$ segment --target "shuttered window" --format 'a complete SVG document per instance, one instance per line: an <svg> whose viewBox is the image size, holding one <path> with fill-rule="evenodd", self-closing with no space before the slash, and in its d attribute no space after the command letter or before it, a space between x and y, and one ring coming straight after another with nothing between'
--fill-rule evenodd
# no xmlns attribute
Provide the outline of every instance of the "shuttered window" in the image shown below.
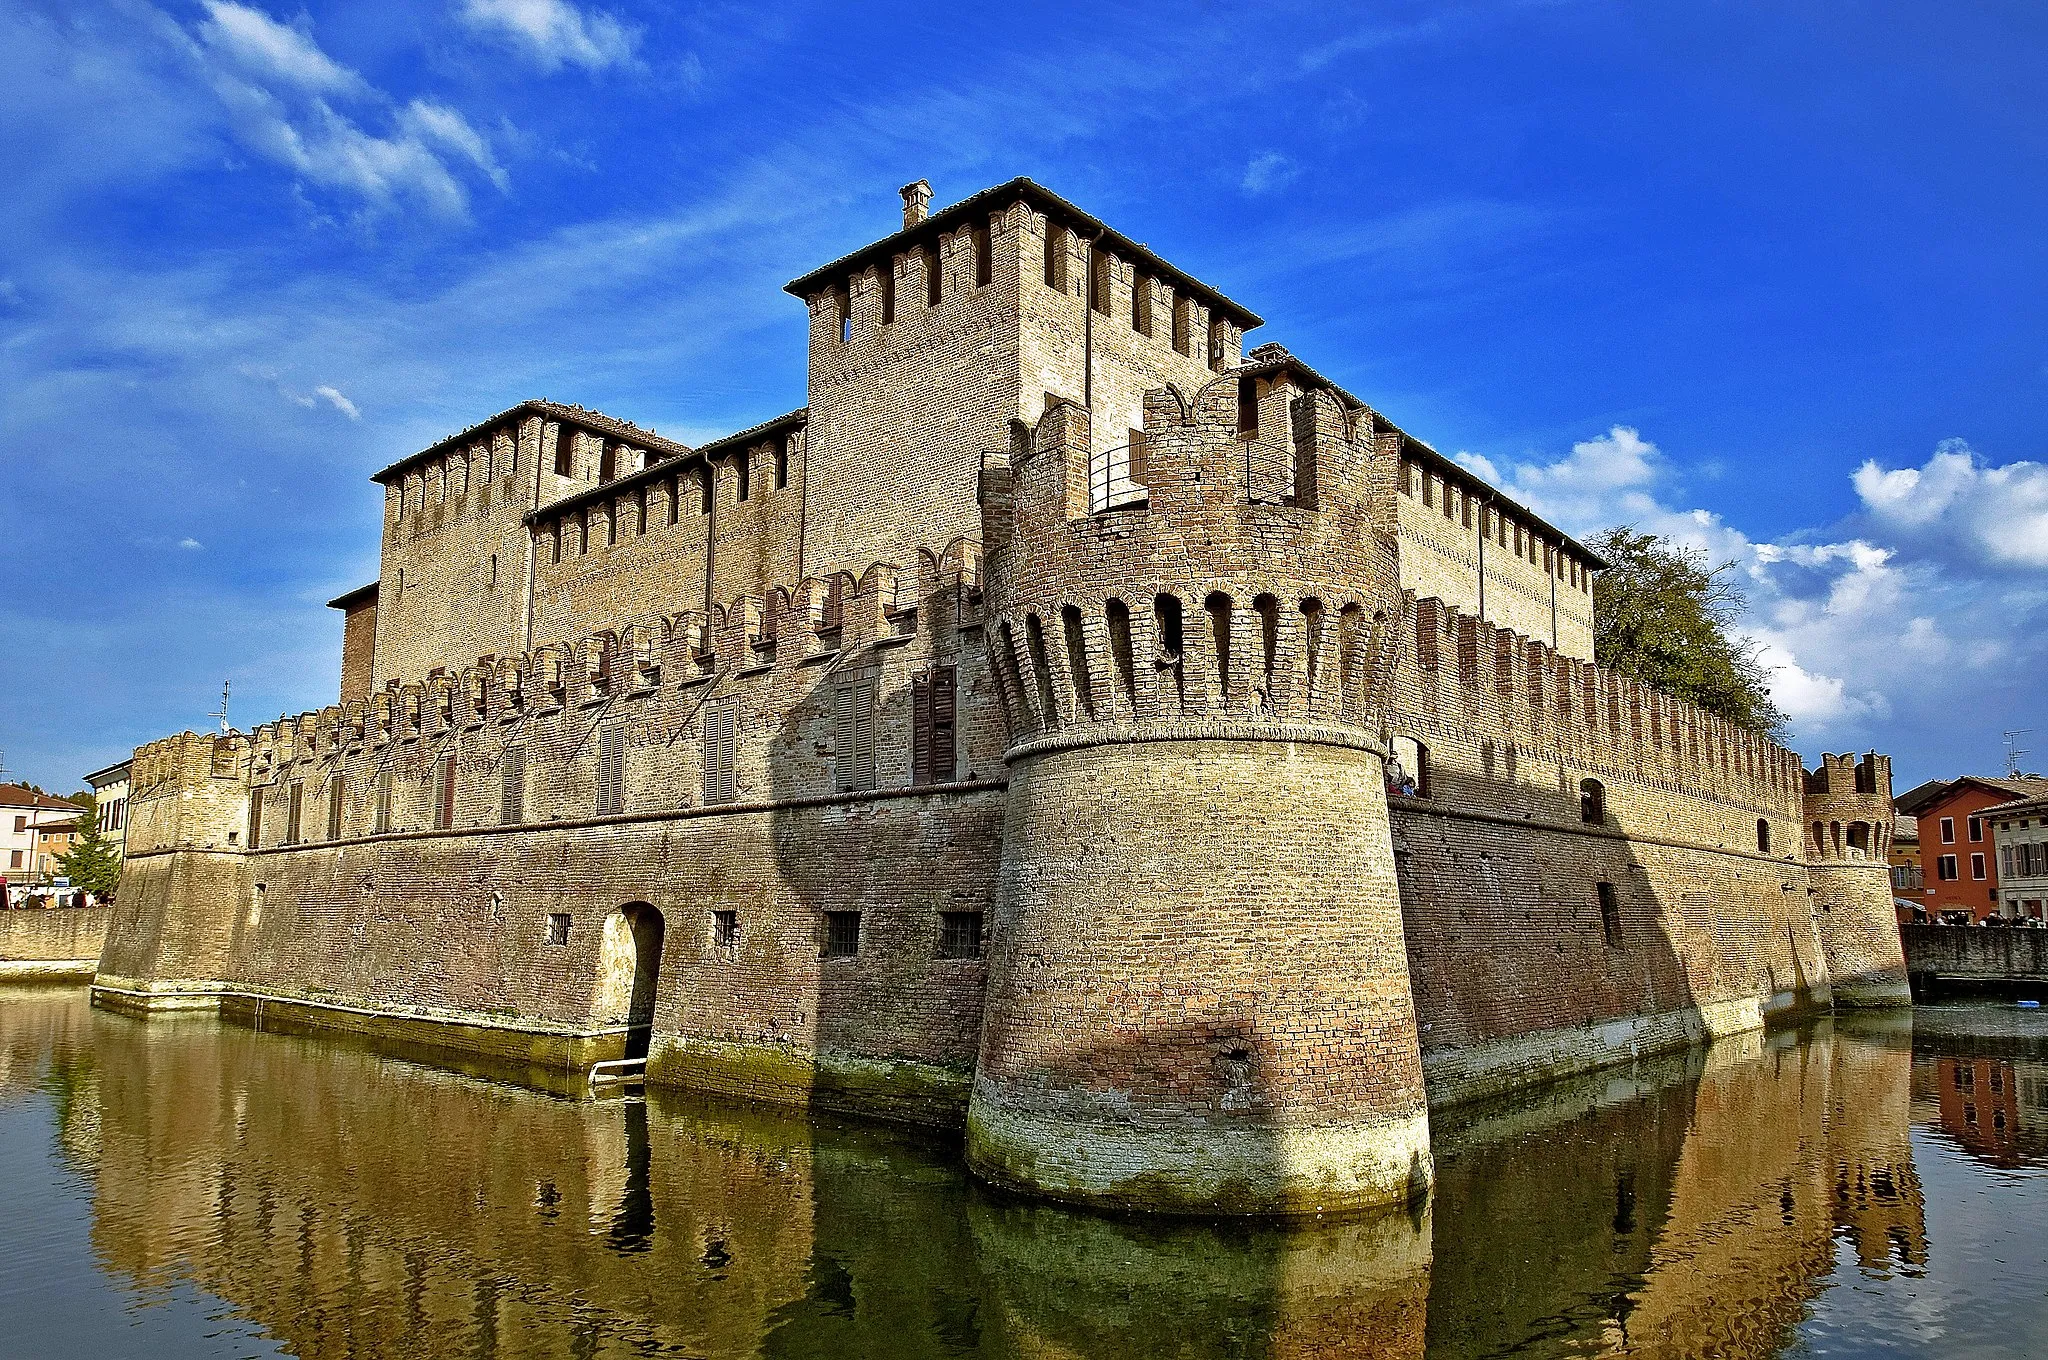
<svg viewBox="0 0 2048 1360"><path fill-rule="evenodd" d="M328 783L327 839L331 841L340 839L342 835L345 792L345 779L337 773Z"/></svg>
<svg viewBox="0 0 2048 1360"><path fill-rule="evenodd" d="M735 754L736 740L736 701L729 698L706 705L704 718L702 762L704 773L704 803L709 804L732 802L736 797Z"/></svg>
<svg viewBox="0 0 2048 1360"><path fill-rule="evenodd" d="M375 834L382 834L390 831L392 800L393 775L389 767L379 771L373 826Z"/></svg>
<svg viewBox="0 0 2048 1360"><path fill-rule="evenodd" d="M619 724L604 727L600 733L598 769L596 783L596 815L615 815L623 811L624 731Z"/></svg>
<svg viewBox="0 0 2048 1360"><path fill-rule="evenodd" d="M301 840L303 800L303 782L294 782L288 789L287 822L285 844L296 844Z"/></svg>
<svg viewBox="0 0 2048 1360"><path fill-rule="evenodd" d="M913 676L912 782L917 785L952 782L956 777L956 670L952 667L934 667L930 671Z"/></svg>
<svg viewBox="0 0 2048 1360"><path fill-rule="evenodd" d="M876 782L874 735L875 678L872 674L844 679L835 688L835 786L840 793L874 789Z"/></svg>
<svg viewBox="0 0 2048 1360"><path fill-rule="evenodd" d="M512 825L523 822L525 802L525 754L522 746L511 746L506 749L501 760L501 824Z"/></svg>
<svg viewBox="0 0 2048 1360"><path fill-rule="evenodd" d="M251 789L247 841L248 848L252 850L260 848L261 838L264 795L265 791L264 787L259 786Z"/></svg>
<svg viewBox="0 0 2048 1360"><path fill-rule="evenodd" d="M439 830L452 828L455 790L455 756L451 753L442 757L437 766L437 781L434 818L434 827Z"/></svg>

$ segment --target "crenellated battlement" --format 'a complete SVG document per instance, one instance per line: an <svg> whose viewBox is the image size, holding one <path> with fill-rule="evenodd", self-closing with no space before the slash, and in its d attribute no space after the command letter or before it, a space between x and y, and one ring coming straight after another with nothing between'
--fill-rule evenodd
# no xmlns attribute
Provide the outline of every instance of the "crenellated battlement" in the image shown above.
<svg viewBox="0 0 2048 1360"><path fill-rule="evenodd" d="M1799 756L1779 744L1624 674L1560 653L1542 641L1472 616L1435 598L1411 599L1412 640L1405 659L1415 672L1415 685L1403 687L1403 704L1411 711L1468 716L1500 738L1549 752L1578 766L1619 771L1750 806L1770 808L1790 820L1801 792Z"/></svg>
<svg viewBox="0 0 2048 1360"><path fill-rule="evenodd" d="M1813 860L1886 863L1893 829L1893 808L1889 757L1872 751L1859 758L1852 753L1823 754L1820 767L1803 775L1806 851Z"/></svg>

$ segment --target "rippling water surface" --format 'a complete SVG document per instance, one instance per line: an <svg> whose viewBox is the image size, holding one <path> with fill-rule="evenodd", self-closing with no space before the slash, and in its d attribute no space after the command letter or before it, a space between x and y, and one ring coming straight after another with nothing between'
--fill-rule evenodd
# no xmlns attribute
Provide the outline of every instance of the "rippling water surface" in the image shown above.
<svg viewBox="0 0 2048 1360"><path fill-rule="evenodd" d="M82 990L0 989L0 1354L55 1357L1022 1356L1941 1355L2048 1356L2048 1017L1993 1003L1956 1004L1742 1040L1435 1121L1440 1183L1432 1205L1407 1214L1302 1227L1133 1223L994 1197L969 1183L952 1148L869 1126L803 1120L667 1097L572 1102L338 1044L255 1032L200 1019L145 1024L91 1009Z"/></svg>

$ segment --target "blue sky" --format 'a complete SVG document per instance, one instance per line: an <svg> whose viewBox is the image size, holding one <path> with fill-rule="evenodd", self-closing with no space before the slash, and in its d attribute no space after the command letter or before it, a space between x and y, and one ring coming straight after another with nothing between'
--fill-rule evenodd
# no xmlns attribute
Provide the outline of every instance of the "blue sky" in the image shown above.
<svg viewBox="0 0 2048 1360"><path fill-rule="evenodd" d="M1132 7L599 5L569 0L420 0L408 5L0 0L0 522L0 747L10 774L57 788L162 732L199 726L228 675L242 726L332 701L340 621L322 602L376 574L379 504L370 471L528 395L581 402L692 441L741 427L804 401L803 310L779 285L894 226L897 185L927 176L941 205L1017 173L1032 175L1270 318L1249 341L1279 340L1421 437L1483 469L1577 532L1623 521L1688 538L1737 566L1801 752L1874 746L1896 753L1898 783L2001 765L2001 730L2026 726L2048 769L2048 173L2048 12L2036 4L1421 5Z"/></svg>

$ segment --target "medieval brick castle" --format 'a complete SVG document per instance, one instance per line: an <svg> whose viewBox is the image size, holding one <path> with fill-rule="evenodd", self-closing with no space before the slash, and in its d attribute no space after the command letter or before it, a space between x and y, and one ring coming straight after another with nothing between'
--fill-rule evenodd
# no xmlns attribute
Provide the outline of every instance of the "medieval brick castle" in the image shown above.
<svg viewBox="0 0 2048 1360"><path fill-rule="evenodd" d="M1082 1202L1188 1212L1329 1211L1408 1198L1431 1181L1429 1109L1822 1007L1908 1001L1886 867L1888 761L1829 756L1810 774L1796 755L1592 662L1592 553L1274 344L1241 350L1259 316L1027 179L931 214L923 182L904 190L903 229L790 283L810 312L808 406L694 449L585 408L530 400L387 468L380 579L346 596L340 702L245 734L172 736L135 752L126 869L94 989L100 1003L141 1013L206 1007L263 1024L342 1029L552 1081L644 1055L646 1080L965 1129L968 1162L991 1181Z"/></svg>

